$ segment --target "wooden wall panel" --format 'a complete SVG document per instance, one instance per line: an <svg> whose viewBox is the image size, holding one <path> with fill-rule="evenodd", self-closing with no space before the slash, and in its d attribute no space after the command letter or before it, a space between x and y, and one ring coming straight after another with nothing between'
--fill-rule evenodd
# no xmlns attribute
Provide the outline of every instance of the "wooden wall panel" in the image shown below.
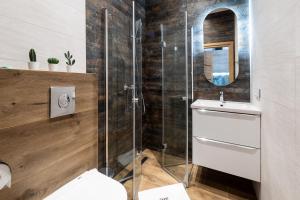
<svg viewBox="0 0 300 200"><path fill-rule="evenodd" d="M12 168L13 177L11 190L7 188L0 191L0 199L10 200L11 199L41 199L83 172L89 169L97 167L98 153L98 128L97 83L96 76L92 74L78 74L51 72L45 72L13 70L0 70L0 160L9 164ZM49 119L49 86L70 86L72 85L76 86L76 112L75 114L54 119Z"/></svg>

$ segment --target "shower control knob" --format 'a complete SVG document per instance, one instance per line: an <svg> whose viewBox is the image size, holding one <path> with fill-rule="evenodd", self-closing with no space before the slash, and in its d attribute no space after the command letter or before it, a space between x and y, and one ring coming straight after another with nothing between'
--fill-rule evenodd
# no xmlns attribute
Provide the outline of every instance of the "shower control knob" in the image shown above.
<svg viewBox="0 0 300 200"><path fill-rule="evenodd" d="M126 83L124 86L124 91L126 91L130 88L129 87Z"/></svg>
<svg viewBox="0 0 300 200"><path fill-rule="evenodd" d="M160 46L161 44L161 48L166 48L167 45L165 41L161 41Z"/></svg>

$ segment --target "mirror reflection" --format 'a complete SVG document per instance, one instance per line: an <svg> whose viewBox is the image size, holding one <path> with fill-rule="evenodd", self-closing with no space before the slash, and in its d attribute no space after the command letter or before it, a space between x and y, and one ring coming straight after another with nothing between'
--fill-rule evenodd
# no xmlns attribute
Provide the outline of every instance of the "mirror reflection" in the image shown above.
<svg viewBox="0 0 300 200"><path fill-rule="evenodd" d="M235 80L238 75L238 53L235 51L238 49L237 42L237 21L235 13L231 10L227 9L217 9L212 12L205 18L203 30L204 36L204 72L207 80L217 86L225 86L231 84Z"/></svg>

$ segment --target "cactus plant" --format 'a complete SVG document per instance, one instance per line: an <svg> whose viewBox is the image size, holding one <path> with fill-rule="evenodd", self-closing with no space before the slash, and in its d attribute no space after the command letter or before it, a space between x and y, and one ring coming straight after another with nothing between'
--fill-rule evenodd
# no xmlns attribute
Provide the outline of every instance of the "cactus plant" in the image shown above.
<svg viewBox="0 0 300 200"><path fill-rule="evenodd" d="M73 58L73 54L72 56L68 50L67 53L64 53L65 57L67 60L66 64L69 66L73 66L75 63L75 59L71 59Z"/></svg>
<svg viewBox="0 0 300 200"><path fill-rule="evenodd" d="M48 58L48 63L51 64L58 64L59 62L60 61L56 58Z"/></svg>
<svg viewBox="0 0 300 200"><path fill-rule="evenodd" d="M30 49L29 54L29 58L31 62L36 62L36 54L34 49Z"/></svg>
<svg viewBox="0 0 300 200"><path fill-rule="evenodd" d="M31 70L39 70L39 62L37 62L36 54L34 49L30 49L29 54L29 58L30 62L28 62L28 68Z"/></svg>

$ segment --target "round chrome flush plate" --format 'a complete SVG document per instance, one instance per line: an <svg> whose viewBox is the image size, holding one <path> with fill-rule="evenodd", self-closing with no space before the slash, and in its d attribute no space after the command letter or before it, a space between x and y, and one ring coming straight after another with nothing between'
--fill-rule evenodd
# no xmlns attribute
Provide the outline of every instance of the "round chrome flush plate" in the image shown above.
<svg viewBox="0 0 300 200"><path fill-rule="evenodd" d="M61 95L60 95L58 99L58 104L60 108L66 108L70 105L71 99L69 95L65 93Z"/></svg>

